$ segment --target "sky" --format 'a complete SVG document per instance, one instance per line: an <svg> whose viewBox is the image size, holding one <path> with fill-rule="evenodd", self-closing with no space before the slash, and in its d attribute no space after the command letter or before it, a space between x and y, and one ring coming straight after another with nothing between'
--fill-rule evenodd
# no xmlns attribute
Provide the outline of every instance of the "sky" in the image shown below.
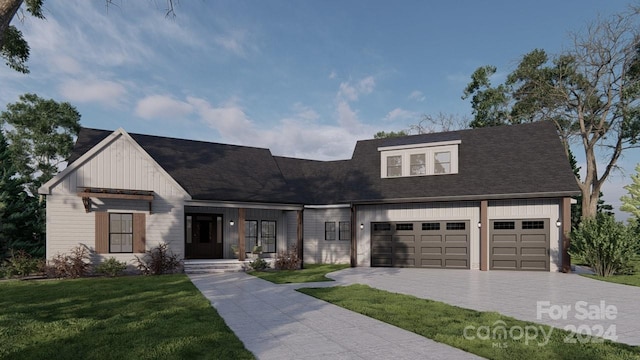
<svg viewBox="0 0 640 360"><path fill-rule="evenodd" d="M166 15L166 0L113 1L99 0L44 0L46 21L27 16L13 22L23 33L31 48L30 74L24 75L0 65L0 108L17 101L20 94L29 93L73 104L82 115L81 126L112 130L122 127L129 132L269 148L276 155L322 160L349 159L357 140L372 138L377 131L399 131L419 122L422 116L442 114L471 119L471 102L460 97L474 70L483 65L497 65L496 84L502 81L523 55L538 47L554 55L571 45L569 33L583 31L589 21L626 10L630 2L611 0L476 1L276 0L175 0L175 17ZM640 150L629 150L619 162L620 168L603 187L605 201L618 209L624 189L640 160ZM580 164L584 162L580 148L574 148ZM617 211L619 219L627 216Z"/></svg>

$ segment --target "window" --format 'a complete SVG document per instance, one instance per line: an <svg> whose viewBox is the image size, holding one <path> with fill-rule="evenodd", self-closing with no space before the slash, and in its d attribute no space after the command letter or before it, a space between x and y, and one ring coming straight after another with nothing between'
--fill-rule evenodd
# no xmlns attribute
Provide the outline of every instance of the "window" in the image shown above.
<svg viewBox="0 0 640 360"><path fill-rule="evenodd" d="M453 222L449 223L450 222L446 223L446 230L465 230L466 228L466 224L463 222Z"/></svg>
<svg viewBox="0 0 640 360"><path fill-rule="evenodd" d="M495 221L493 224L493 229L498 230L511 230L515 229L515 222L513 221Z"/></svg>
<svg viewBox="0 0 640 360"><path fill-rule="evenodd" d="M423 153L419 154L411 154L410 157L410 175L425 175L426 173L426 164L425 155L426 154Z"/></svg>
<svg viewBox="0 0 640 360"><path fill-rule="evenodd" d="M434 222L430 223L422 223L422 230L425 231L439 231L440 229L440 223Z"/></svg>
<svg viewBox="0 0 640 360"><path fill-rule="evenodd" d="M374 223L373 226L373 230L374 232L383 231L390 231L391 229L391 224L389 223Z"/></svg>
<svg viewBox="0 0 640 360"><path fill-rule="evenodd" d="M109 213L109 253L133 253L133 214Z"/></svg>
<svg viewBox="0 0 640 360"><path fill-rule="evenodd" d="M276 221L261 221L261 235L262 251L265 253L276 253Z"/></svg>
<svg viewBox="0 0 640 360"><path fill-rule="evenodd" d="M544 221L522 221L522 229L544 229Z"/></svg>
<svg viewBox="0 0 640 360"><path fill-rule="evenodd" d="M413 230L413 224L411 223L399 223L401 224L396 224L396 230L400 230L411 231Z"/></svg>
<svg viewBox="0 0 640 360"><path fill-rule="evenodd" d="M387 159L387 177L397 177L402 176L402 156L388 156Z"/></svg>
<svg viewBox="0 0 640 360"><path fill-rule="evenodd" d="M257 221L253 220L245 220L245 249L248 251L253 251L254 246L258 246L258 238Z"/></svg>
<svg viewBox="0 0 640 360"><path fill-rule="evenodd" d="M451 152L436 152L434 155L434 174L447 174L451 173Z"/></svg>
<svg viewBox="0 0 640 360"><path fill-rule="evenodd" d="M325 240L335 240L336 238L336 226L335 222L325 222Z"/></svg>
<svg viewBox="0 0 640 360"><path fill-rule="evenodd" d="M348 222L339 222L339 240L350 240L351 238L351 229L350 222L346 221Z"/></svg>

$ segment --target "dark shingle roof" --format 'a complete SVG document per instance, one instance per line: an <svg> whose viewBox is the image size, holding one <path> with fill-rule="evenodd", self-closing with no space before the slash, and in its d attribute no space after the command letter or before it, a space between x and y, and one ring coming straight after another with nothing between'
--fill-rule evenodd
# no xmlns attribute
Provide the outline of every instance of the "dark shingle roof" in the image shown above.
<svg viewBox="0 0 640 360"><path fill-rule="evenodd" d="M317 161L275 156L267 149L135 134L129 134L195 199L206 200L312 204L330 204L351 202L404 201L564 196L575 195L578 191L570 166L553 124L544 122L530 124L417 135L398 138L358 141L351 160L329 161ZM447 141L459 139L459 174L381 179L379 147ZM74 151L69 160L70 164L112 132L83 128L78 137Z"/></svg>

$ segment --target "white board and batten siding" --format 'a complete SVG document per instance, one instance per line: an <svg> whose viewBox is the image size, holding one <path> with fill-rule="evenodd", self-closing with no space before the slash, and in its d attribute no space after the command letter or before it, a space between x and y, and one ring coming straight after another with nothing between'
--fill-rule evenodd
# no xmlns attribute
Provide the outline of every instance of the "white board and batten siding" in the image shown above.
<svg viewBox="0 0 640 360"><path fill-rule="evenodd" d="M541 219L549 219L550 235L549 243L550 243L549 253L550 259L550 272L558 272L562 267L562 259L561 228L556 227L556 221L561 218L562 199L531 199L529 200L503 200L489 201L488 206L488 217L489 221L494 220Z"/></svg>
<svg viewBox="0 0 640 360"><path fill-rule="evenodd" d="M184 257L184 221L184 202L189 196L154 160L140 149L130 137L120 134L108 144L88 157L83 156L73 164L73 170L61 173L49 183L50 192L47 196L47 258L51 257L58 253L66 253L75 246L82 244L95 249L95 211L124 212L141 212L146 214L146 248L150 249L162 242L168 243L175 254ZM149 214L149 203L145 201L131 200L101 199L92 198L93 206L92 212L86 212L81 198L77 196L78 187L90 187L154 191L154 197L151 214ZM135 254L101 254L103 258L114 257L119 260L130 262Z"/></svg>
<svg viewBox="0 0 640 360"><path fill-rule="evenodd" d="M477 227L472 225L479 223L479 202L453 202L431 203L363 205L357 206L356 214L357 254L357 266L371 266L371 223L391 221L397 222L406 221L428 221L433 220L470 221L470 249L471 269L479 269L479 231ZM365 226L360 230L360 224Z"/></svg>
<svg viewBox="0 0 640 360"><path fill-rule="evenodd" d="M330 209L304 209L304 232L303 236L304 240L303 259L305 263L313 264L316 263L341 263L345 264L350 262L350 256L351 240L339 240L339 222L351 222L351 213L350 208L332 208ZM335 240L325 240L325 222L335 222L336 229Z"/></svg>

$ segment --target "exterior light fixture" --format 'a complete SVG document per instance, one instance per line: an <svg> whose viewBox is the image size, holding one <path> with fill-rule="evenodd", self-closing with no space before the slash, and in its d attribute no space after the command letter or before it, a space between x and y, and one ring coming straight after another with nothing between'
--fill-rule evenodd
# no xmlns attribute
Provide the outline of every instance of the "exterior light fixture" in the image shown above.
<svg viewBox="0 0 640 360"><path fill-rule="evenodd" d="M230 220L229 224L231 225L229 226L234 226L235 222L232 220Z"/></svg>
<svg viewBox="0 0 640 360"><path fill-rule="evenodd" d="M563 224L562 223L559 218L558 218L556 222L556 226L559 227Z"/></svg>
<svg viewBox="0 0 640 360"><path fill-rule="evenodd" d="M361 222L360 227L361 230L364 229L364 224L362 223Z"/></svg>
<svg viewBox="0 0 640 360"><path fill-rule="evenodd" d="M482 227L482 223L480 222L478 222L477 225L478 228L481 228Z"/></svg>

